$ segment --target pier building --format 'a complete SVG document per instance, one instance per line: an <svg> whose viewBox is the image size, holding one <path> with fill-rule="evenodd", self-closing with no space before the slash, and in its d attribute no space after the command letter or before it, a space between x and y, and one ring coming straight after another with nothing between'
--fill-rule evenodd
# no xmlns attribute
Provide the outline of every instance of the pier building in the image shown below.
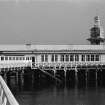
<svg viewBox="0 0 105 105"><path fill-rule="evenodd" d="M26 67L37 68L54 68L52 69L60 68L64 67L66 69L79 66L84 66L99 65L103 66L105 63L105 48L104 41L105 43L104 33L103 29L100 24L100 20L98 16L97 15L94 19L94 25L90 30L90 38L86 39L89 41L90 41L90 45L33 45L29 44L23 45L0 45L0 66L1 70L5 68L12 69L10 68Z"/></svg>

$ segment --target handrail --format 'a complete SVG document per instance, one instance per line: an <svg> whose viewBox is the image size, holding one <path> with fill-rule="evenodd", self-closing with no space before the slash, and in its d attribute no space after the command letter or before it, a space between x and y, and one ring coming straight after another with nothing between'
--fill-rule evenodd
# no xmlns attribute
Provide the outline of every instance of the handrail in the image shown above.
<svg viewBox="0 0 105 105"><path fill-rule="evenodd" d="M0 97L1 101L0 99L1 103L0 101L1 105L19 105L19 103L18 103L10 90L1 76L0 77ZM4 102L3 100L4 97Z"/></svg>
<svg viewBox="0 0 105 105"><path fill-rule="evenodd" d="M60 82L62 81L60 79L56 77L44 70L40 69L39 70L48 75L54 79Z"/></svg>

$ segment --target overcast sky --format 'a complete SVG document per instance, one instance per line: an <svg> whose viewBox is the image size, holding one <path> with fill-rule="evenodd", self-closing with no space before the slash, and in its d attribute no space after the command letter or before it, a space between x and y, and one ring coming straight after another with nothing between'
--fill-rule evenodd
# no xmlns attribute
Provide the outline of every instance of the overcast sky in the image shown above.
<svg viewBox="0 0 105 105"><path fill-rule="evenodd" d="M24 44L28 43L37 44L89 44L87 40L86 40L89 36L89 29L93 26L94 22L93 20L94 16L99 15L101 20L101 24L105 31L105 0L0 0L0 44Z"/></svg>

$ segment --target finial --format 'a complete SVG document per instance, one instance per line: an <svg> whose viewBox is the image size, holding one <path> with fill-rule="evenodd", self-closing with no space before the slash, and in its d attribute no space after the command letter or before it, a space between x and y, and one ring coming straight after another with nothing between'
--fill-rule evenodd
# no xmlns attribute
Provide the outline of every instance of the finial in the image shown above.
<svg viewBox="0 0 105 105"><path fill-rule="evenodd" d="M100 20L99 16L95 16L94 18L94 22L95 24L94 25L98 27L100 27Z"/></svg>

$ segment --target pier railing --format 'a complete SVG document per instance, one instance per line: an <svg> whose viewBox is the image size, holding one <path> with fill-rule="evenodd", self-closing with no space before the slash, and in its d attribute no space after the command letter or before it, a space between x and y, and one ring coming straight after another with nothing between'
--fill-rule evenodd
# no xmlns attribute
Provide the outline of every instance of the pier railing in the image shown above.
<svg viewBox="0 0 105 105"><path fill-rule="evenodd" d="M60 67L64 66L66 68L67 67L71 67L84 66L90 66L97 65L95 66L101 65L105 65L105 62L99 61L98 61L84 62L86 61L82 62L66 62L58 63L60 62L50 63L32 63L31 69L32 68L33 69L43 67Z"/></svg>
<svg viewBox="0 0 105 105"><path fill-rule="evenodd" d="M6 84L2 77L0 75L0 105L19 105L15 98Z"/></svg>

